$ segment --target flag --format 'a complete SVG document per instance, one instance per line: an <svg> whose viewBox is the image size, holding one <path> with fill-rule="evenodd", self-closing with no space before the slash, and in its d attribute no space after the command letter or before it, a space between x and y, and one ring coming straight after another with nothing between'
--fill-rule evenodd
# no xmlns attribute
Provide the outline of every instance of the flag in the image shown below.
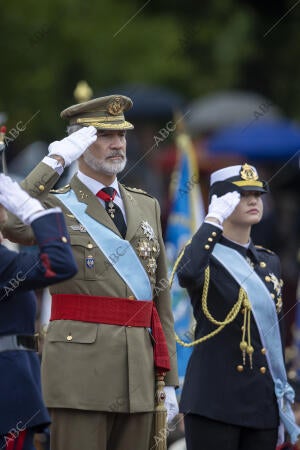
<svg viewBox="0 0 300 450"><path fill-rule="evenodd" d="M195 149L191 140L187 134L181 132L176 135L177 161L177 165L171 178L171 207L166 229L165 242L170 274L178 255L183 247L198 229L204 218L205 214L203 201L199 183L198 167ZM175 274L171 290L172 307L176 334L185 342L192 342L194 334L193 331L194 323L191 305L187 291L181 288ZM178 394L180 395L186 369L188 361L192 351L192 348L183 347L177 343L178 370L179 374L180 386Z"/></svg>

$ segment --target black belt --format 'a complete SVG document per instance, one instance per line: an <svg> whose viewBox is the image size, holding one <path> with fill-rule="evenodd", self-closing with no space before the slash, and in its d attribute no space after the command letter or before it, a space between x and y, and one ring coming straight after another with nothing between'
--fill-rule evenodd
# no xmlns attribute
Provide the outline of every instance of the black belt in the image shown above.
<svg viewBox="0 0 300 450"><path fill-rule="evenodd" d="M8 335L0 336L0 352L7 351L17 350L38 351L38 334L32 335L18 335L14 334L12 335Z"/></svg>

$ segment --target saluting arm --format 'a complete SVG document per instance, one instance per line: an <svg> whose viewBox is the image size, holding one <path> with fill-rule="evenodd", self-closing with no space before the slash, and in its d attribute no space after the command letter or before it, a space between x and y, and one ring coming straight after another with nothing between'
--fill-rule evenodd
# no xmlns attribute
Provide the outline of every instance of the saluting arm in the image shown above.
<svg viewBox="0 0 300 450"><path fill-rule="evenodd" d="M92 126L81 129L60 141L56 141L50 144L49 149L49 153L23 181L21 185L26 192L28 192L31 197L39 199L46 208L51 206L47 200L49 192L57 182L65 167L70 165L74 161L78 159L84 152L97 138L97 130ZM8 220L3 229L3 235L13 242L16 242L25 245L33 245L35 242L35 238L31 228L26 226L13 215L9 214Z"/></svg>
<svg viewBox="0 0 300 450"><path fill-rule="evenodd" d="M220 197L213 195L210 203L205 221L200 227L193 237L190 244L187 245L178 265L177 272L179 282L182 287L188 287L200 285L202 283L205 269L209 263L212 251L222 232L222 226L223 222L234 210L240 200L240 195L237 191L227 193Z"/></svg>

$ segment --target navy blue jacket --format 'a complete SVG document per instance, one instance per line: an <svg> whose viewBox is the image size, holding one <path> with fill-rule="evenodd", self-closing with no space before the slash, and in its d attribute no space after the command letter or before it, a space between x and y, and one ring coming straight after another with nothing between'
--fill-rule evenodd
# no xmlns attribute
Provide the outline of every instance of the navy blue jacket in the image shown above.
<svg viewBox="0 0 300 450"><path fill-rule="evenodd" d="M252 370L247 355L245 367L243 366L242 353L239 346L242 338L243 315L240 311L234 321L226 326L220 333L194 347L187 369L180 404L180 412L198 414L212 419L240 426L252 427L260 429L277 427L279 423L278 409L274 391L274 385L256 324L251 313L251 341L254 348ZM279 258L272 252L262 248L255 247L252 242L247 249L224 238L221 229L204 222L186 248L178 268L178 276L181 286L186 287L190 296L196 321L195 340L217 328L205 316L202 309L202 293L205 267L210 266L210 280L207 301L208 309L217 320L223 321L232 307L237 301L240 286L217 260L211 254L217 242L232 248L251 260L254 269L272 295L279 311L281 306L280 279L280 269ZM269 278L272 273L278 282L274 284Z"/></svg>
<svg viewBox="0 0 300 450"><path fill-rule="evenodd" d="M51 285L72 277L76 274L77 268L69 242L69 237L62 213L54 212L37 219L31 225L34 231L39 251L17 253L0 244L0 336L12 334L31 335L35 334L36 299L32 289L41 288ZM34 428L41 429L51 422L42 399L40 377L40 365L37 353L33 351L17 350L0 352L0 436L18 427Z"/></svg>

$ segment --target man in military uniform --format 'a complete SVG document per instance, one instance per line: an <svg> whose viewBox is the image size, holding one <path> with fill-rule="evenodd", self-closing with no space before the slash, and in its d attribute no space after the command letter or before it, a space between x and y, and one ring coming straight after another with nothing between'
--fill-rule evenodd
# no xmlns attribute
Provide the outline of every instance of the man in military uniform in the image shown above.
<svg viewBox="0 0 300 450"><path fill-rule="evenodd" d="M133 105L128 97L116 95L96 99L67 108L60 115L70 121L69 136L50 145L49 153L23 182L25 189L36 194L47 207L60 205L64 210L73 249L79 269L77 276L70 281L52 288L52 311L43 354L42 373L44 398L50 410L53 423L51 430L51 448L57 450L95 450L149 450L154 404L155 374L165 375L166 406L169 420L177 413L175 390L177 384L176 355L170 297L167 289L156 289L160 281L167 279L166 261L160 222L160 209L157 200L139 189L130 188L118 183L116 175L125 168L126 160L126 131L134 127L124 119L124 112ZM29 244L32 242L32 231L18 225L12 216L6 233L10 239ZM65 167L78 158L79 171L65 188L50 192Z"/></svg>
<svg viewBox="0 0 300 450"><path fill-rule="evenodd" d="M180 284L188 289L196 321L194 348L187 370L179 409L185 414L185 430L188 450L208 449L253 450L275 450L277 440L282 443L284 426L294 443L300 431L295 422L291 407L293 399L293 390L288 384L284 365L280 327L282 303L281 292L282 284L279 259L272 251L254 245L250 237L251 227L262 219L263 207L261 195L267 192L267 183L260 180L255 167L246 164L222 168L211 175L210 203L206 219L184 250L178 266L178 276Z"/></svg>
<svg viewBox="0 0 300 450"><path fill-rule="evenodd" d="M42 288L70 278L76 273L76 265L72 252L63 214L59 207L45 210L38 200L32 198L7 176L0 174L0 230L6 219L6 212L3 206L27 224L31 224L32 229L40 251L18 253L7 248L1 244L2 236L0 232L0 393L0 448L6 450L34 450L33 441L34 433L43 431L51 421L42 397L40 375L40 363L37 351L37 336L35 335L36 299L32 289Z"/></svg>

